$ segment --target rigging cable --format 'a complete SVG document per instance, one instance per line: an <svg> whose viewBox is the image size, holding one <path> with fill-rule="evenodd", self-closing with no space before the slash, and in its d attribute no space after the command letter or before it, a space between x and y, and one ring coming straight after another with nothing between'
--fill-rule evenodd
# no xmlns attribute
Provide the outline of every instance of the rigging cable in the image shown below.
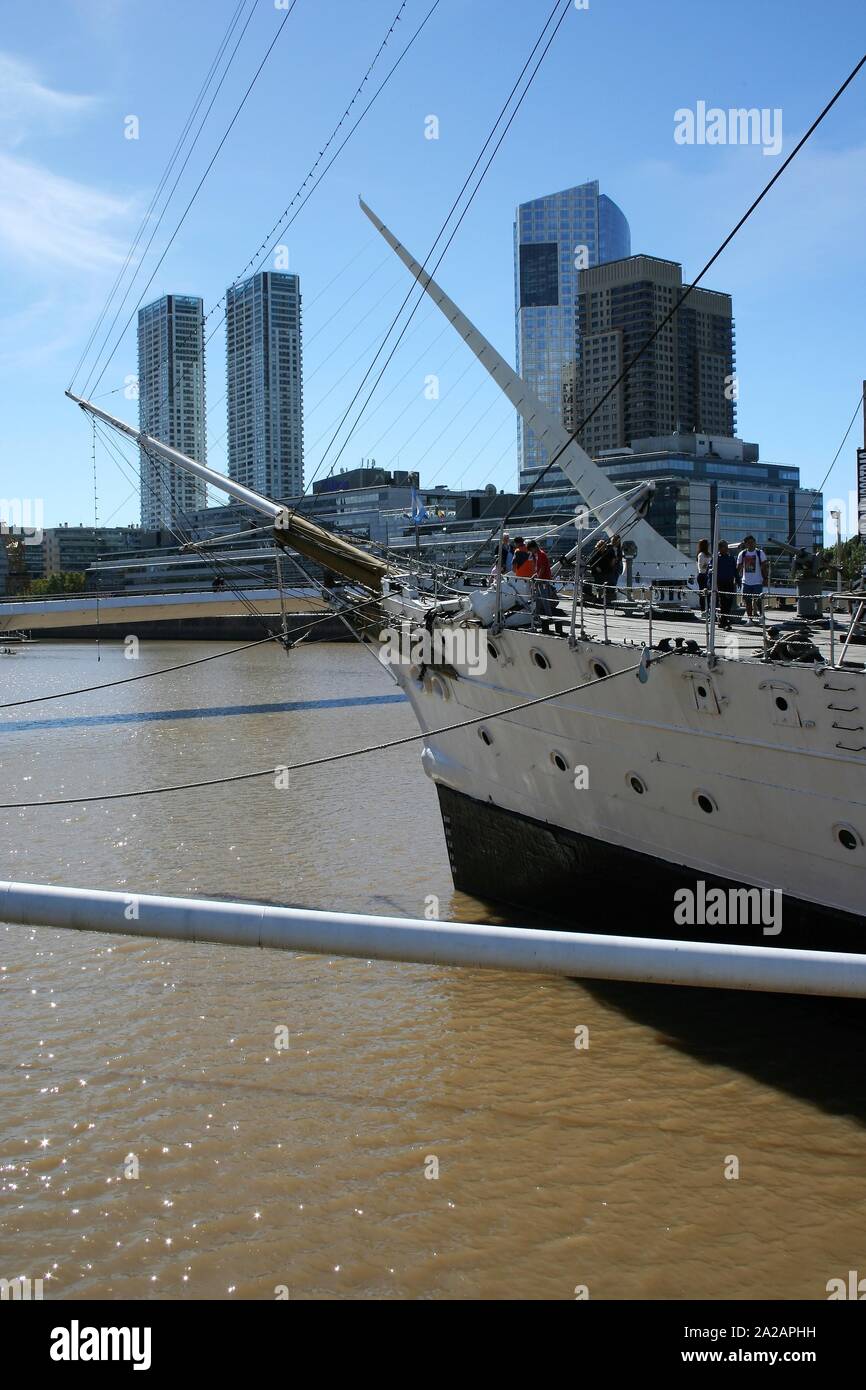
<svg viewBox="0 0 866 1390"><path fill-rule="evenodd" d="M95 390L99 385L105 372L133 318L185 220L244 107L288 20L299 0L292 1L265 53L203 173L137 301L129 315L112 349L91 389ZM95 365L88 378L88 384L93 374Z"/></svg>
<svg viewBox="0 0 866 1390"><path fill-rule="evenodd" d="M69 385L70 389L95 339L152 216L209 86L247 0L240 0L200 89L197 97L143 217L137 232L113 283L97 320L73 370ZM159 227L176 188L176 182L160 212L154 231ZM187 156L187 162L204 125L203 121ZM234 56L234 52L221 79L221 85Z"/></svg>
<svg viewBox="0 0 866 1390"><path fill-rule="evenodd" d="M233 287L240 282L262 254L266 257L275 247L270 238L282 236L305 204L300 205L294 217L286 224L289 212L307 184L314 175L319 163L336 137L367 82L398 23L406 6L406 0L403 0L361 82L308 172L287 206L240 273L232 282ZM336 158L374 102L433 14L441 0L436 0L352 129L335 154ZM205 321L217 310L227 297L223 295L205 316ZM333 162L333 158L322 173L323 178ZM308 198L321 178L308 193Z"/></svg>
<svg viewBox="0 0 866 1390"><path fill-rule="evenodd" d="M638 662L630 666L594 679L511 706L436 729L419 730L415 733L382 743L331 754L293 764L280 764L280 770L289 772L306 770L335 763L371 753L386 751L422 740L485 723L495 718L516 713L606 682L639 669L642 663ZM262 769L188 783L71 798L54 799L27 803L0 803L0 810L19 810L53 806L78 805L190 790L195 790L265 777L274 777L276 768L270 767ZM670 652L653 655L653 664L677 653L675 649Z"/></svg>
<svg viewBox="0 0 866 1390"><path fill-rule="evenodd" d="M529 55L445 219L422 263L423 270L433 254L475 173L530 65L560 5L560 0L556 0ZM565 5L517 102L449 237L429 274L435 273L448 250L536 76L553 41L568 12L570 0ZM316 477L360 394L402 313L417 288L416 281L411 286L350 402L307 487ZM361 408L330 466L330 474L342 455L396 351L414 315L424 298L422 290L412 309Z"/></svg>
<svg viewBox="0 0 866 1390"><path fill-rule="evenodd" d="M225 570L218 558L208 555L205 560L215 575L224 579L249 616L257 622L271 636L271 630L266 624L265 615L261 613L240 587L235 584ZM187 523L187 536L179 528L176 515L174 523L165 527L172 535L181 547L192 539L189 521L182 509L178 509L179 514ZM98 423L100 436L120 469L127 476L113 437ZM165 484L166 476L162 471L162 460L144 446L143 451L159 473L160 480ZM140 481L144 481L154 498L159 501L159 494L146 475L140 474Z"/></svg>
<svg viewBox="0 0 866 1390"><path fill-rule="evenodd" d="M681 296L660 322L643 345L584 419L578 424L565 443L560 446L504 516L501 525L508 522L522 501L532 493L566 450L628 376L634 366L650 348L664 328L732 241L798 154L866 63L865 54L841 84L784 161L750 205L707 262L696 278L685 289ZM469 558L468 567L499 532L498 525Z"/></svg>
<svg viewBox="0 0 866 1390"><path fill-rule="evenodd" d="M92 464L94 511L94 531L97 535L99 527L97 486L96 433L96 419L95 415L92 419ZM99 591L100 587L99 576L97 573L95 600L96 626L96 645L97 663L101 662L100 635L100 626ZM97 562L100 557L97 551Z"/></svg>
<svg viewBox="0 0 866 1390"><path fill-rule="evenodd" d="M434 2L429 9L411 36L398 57L387 73L367 104L359 115L358 118L345 137L333 155L312 186L308 191L306 195L288 224L281 229L285 231L294 221L308 201L312 194L322 181L352 136L358 128L373 105L407 55L426 26L441 2L441 0L434 0ZM406 6L401 5L401 8L388 30L370 66L355 95L346 110L346 111L332 134L326 144L323 150L320 154L319 158L321 158L321 154L326 150L336 135L346 115L351 108L359 93L368 79L370 74L386 44L402 13L402 9ZM131 314L115 345L109 358L104 365L101 373L95 384L97 387L108 365L108 363L114 355L120 342L120 339L126 331L132 318L132 314ZM303 182L289 205L289 208L302 191L304 186L309 180L313 173L319 161L318 158L312 167L312 168ZM163 252L160 262L164 257L176 235L184 218L189 210L192 200L191 201L184 213L173 234L171 239ZM206 343L209 342L220 325L224 320L226 316L225 311L206 340ZM146 286L139 299L136 308L140 305L141 301L149 286L150 282L148 282L148 286ZM285 219L285 213L287 213L289 209L287 208L279 222L274 225L279 226ZM206 318L210 316L222 301L221 299L209 313ZM208 166L208 170L206 170L202 180L207 176L210 166ZM291 12L290 9L283 21L283 24ZM100 355L104 348L107 341L107 335L103 347L100 351ZM339 278L339 274L343 274L342 270L334 279ZM293 0L292 8L293 8L297 0ZM214 157L214 160L219 152L219 147ZM112 327L117 318L117 313L112 324ZM158 264L153 274L155 275L159 265ZM196 188L196 192L193 196L193 201L198 191ZM385 264L388 258L386 257L382 264ZM263 63L266 61L268 54L266 54ZM135 314L135 308L131 313ZM228 129L225 134L228 135ZM108 332L111 333L111 327ZM279 38L279 30L277 36ZM333 279L330 283L334 283ZM356 290L353 295L358 292ZM163 400L163 404L167 403ZM154 279L152 275L151 280ZM117 388L118 390L123 388Z"/></svg>
<svg viewBox="0 0 866 1390"><path fill-rule="evenodd" d="M845 445L856 420L861 410L865 405L863 392L861 390L855 410L844 436L833 459L816 491L818 495L823 494L824 487ZM788 539L787 544L793 543L800 528L811 516L817 501L817 496L813 501Z"/></svg>

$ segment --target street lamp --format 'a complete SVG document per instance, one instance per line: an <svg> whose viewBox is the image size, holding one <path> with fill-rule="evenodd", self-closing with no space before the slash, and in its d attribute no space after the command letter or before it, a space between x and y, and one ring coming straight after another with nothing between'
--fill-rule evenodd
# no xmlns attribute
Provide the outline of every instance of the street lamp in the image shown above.
<svg viewBox="0 0 866 1390"><path fill-rule="evenodd" d="M830 509L830 515L835 524L836 530L837 592L842 590L842 548L841 525L841 510L837 509Z"/></svg>

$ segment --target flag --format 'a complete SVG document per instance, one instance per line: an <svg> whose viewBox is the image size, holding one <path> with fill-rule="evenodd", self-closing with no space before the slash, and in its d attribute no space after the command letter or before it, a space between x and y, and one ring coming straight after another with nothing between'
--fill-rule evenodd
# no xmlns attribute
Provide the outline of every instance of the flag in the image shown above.
<svg viewBox="0 0 866 1390"><path fill-rule="evenodd" d="M410 517L414 525L417 525L429 519L429 515L418 495L417 489L413 486L411 490L411 504Z"/></svg>

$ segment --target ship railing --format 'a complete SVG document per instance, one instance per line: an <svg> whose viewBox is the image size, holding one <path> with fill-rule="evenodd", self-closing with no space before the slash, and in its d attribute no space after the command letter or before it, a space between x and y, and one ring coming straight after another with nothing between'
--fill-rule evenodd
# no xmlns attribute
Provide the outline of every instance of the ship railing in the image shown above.
<svg viewBox="0 0 866 1390"><path fill-rule="evenodd" d="M644 605L647 624L647 645L652 647L654 622L670 590L670 584L651 581L646 584L600 584L583 576L575 576L571 590L571 606L569 622L569 645L575 646L579 638L585 636L584 623L584 602L587 583L600 597L603 642L610 642L609 623L612 611L627 611L631 605ZM616 598L627 602L614 603ZM562 597L565 586L559 591Z"/></svg>
<svg viewBox="0 0 866 1390"><path fill-rule="evenodd" d="M845 661L848 648L857 627L863 619L866 608L866 595L862 592L847 592L837 591L829 595L830 641L830 667L842 666ZM849 624L837 661L836 656L835 627L834 610L836 603L849 603Z"/></svg>

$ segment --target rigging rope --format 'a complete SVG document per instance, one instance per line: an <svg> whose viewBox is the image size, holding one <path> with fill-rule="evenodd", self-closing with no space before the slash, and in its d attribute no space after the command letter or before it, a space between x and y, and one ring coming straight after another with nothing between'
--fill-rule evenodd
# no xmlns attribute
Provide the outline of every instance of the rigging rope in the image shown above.
<svg viewBox="0 0 866 1390"><path fill-rule="evenodd" d="M272 236L282 236L292 222L282 227L296 200L315 173L316 169L335 138L373 72L377 62L402 16L407 0L403 0L365 74L347 106L302 182L274 225L239 274L232 282L233 287L240 282L263 253L266 257L275 246L270 244ZM442 0L436 0L379 88L347 138L348 140L392 75ZM205 322L227 298L224 294L205 316Z"/></svg>
<svg viewBox="0 0 866 1390"><path fill-rule="evenodd" d="M821 495L829 477L845 445L859 413L866 404L862 390L858 397L858 401L853 415L843 438L823 478L816 491L818 495ZM817 502L817 495L788 539L787 544L793 544L798 532L803 525L811 516Z"/></svg>
<svg viewBox="0 0 866 1390"><path fill-rule="evenodd" d="M522 501L532 494L572 442L576 441L585 427L628 376L634 366L650 348L664 328L732 241L798 154L866 63L865 54L842 83L781 165L769 180L695 278L649 336L647 340L596 404L571 433L567 441L559 447L505 515L503 521L508 522ZM468 566L493 541L500 528L496 526L467 561Z"/></svg>
<svg viewBox="0 0 866 1390"><path fill-rule="evenodd" d="M421 730L401 738L287 765L278 765L281 771L301 771L323 766L376 752L386 751L428 738L433 735L437 736L488 722L493 719L516 713L606 682L639 669L639 662L621 670L499 710L436 729ZM273 777L277 770L274 766L268 768L188 783L71 798L54 799L27 803L0 803L0 810L19 810L53 806L79 805L105 801L113 801L190 790L195 790L265 777ZM672 651L652 656L654 664L677 652Z"/></svg>
<svg viewBox="0 0 866 1390"><path fill-rule="evenodd" d="M236 8L178 139L123 262L111 287L99 316L73 370L69 385L70 389L89 352L147 227L204 98L238 21L247 0L240 0ZM141 258L139 268L160 225L177 186L176 180L163 206ZM182 174L200 136L211 108L209 106L181 169ZM109 335L137 274L137 269L108 331ZM221 86L237 51L237 44L220 81ZM121 386L107 395L125 388Z"/></svg>
<svg viewBox="0 0 866 1390"><path fill-rule="evenodd" d="M270 636L271 630L267 625L265 617L241 589L226 574L224 566L218 558L209 554L204 557L214 574L224 580L246 611L249 617L255 620ZM191 526L184 510L179 505L175 510L174 524L169 524L165 526L181 548L192 540ZM163 472L163 460L145 446L139 446L158 473L161 482L166 485L168 475ZM125 473L113 438L99 423L100 434L118 466ZM155 499L160 502L159 494L146 475L140 472L139 480L146 485ZM178 516L186 523L187 531L185 536L178 522ZM171 490L169 484L168 491L170 497Z"/></svg>
<svg viewBox="0 0 866 1390"><path fill-rule="evenodd" d="M424 271L473 177L538 49L560 5L560 0L556 0L525 62L465 180L422 263ZM456 223L429 274L434 274L444 258L528 92L570 7L570 0L565 0L565 5L550 34L538 60L501 133L484 168L478 178ZM423 290L416 300L352 425L330 465L331 474L341 457L424 297ZM403 311L418 287L417 282L413 282L350 402L310 481L316 477L360 394Z"/></svg>
<svg viewBox="0 0 866 1390"><path fill-rule="evenodd" d="M92 464L94 511L94 530L97 534L99 527L98 508L96 443L97 438L96 427L97 423L95 415L92 419ZM99 575L97 574L95 597L96 627L96 645L97 663L101 662L100 637L100 626L99 592L100 586ZM97 551L97 562L100 557Z"/></svg>
<svg viewBox="0 0 866 1390"><path fill-rule="evenodd" d="M287 22L299 0L292 0L283 18L240 102L230 120L209 162L159 258L143 290L125 323L91 390L96 390L136 312L155 277L197 197L245 105Z"/></svg>
<svg viewBox="0 0 866 1390"><path fill-rule="evenodd" d="M187 661L111 681L99 683L84 687L50 693L0 704L0 710L12 709L53 700L70 697L107 689L182 670L269 643L281 644L281 635L273 632L266 637ZM332 620L336 613L330 611L305 625L294 635L294 645L316 627ZM349 616L381 602L381 596L377 595L360 603L341 610L342 614Z"/></svg>

